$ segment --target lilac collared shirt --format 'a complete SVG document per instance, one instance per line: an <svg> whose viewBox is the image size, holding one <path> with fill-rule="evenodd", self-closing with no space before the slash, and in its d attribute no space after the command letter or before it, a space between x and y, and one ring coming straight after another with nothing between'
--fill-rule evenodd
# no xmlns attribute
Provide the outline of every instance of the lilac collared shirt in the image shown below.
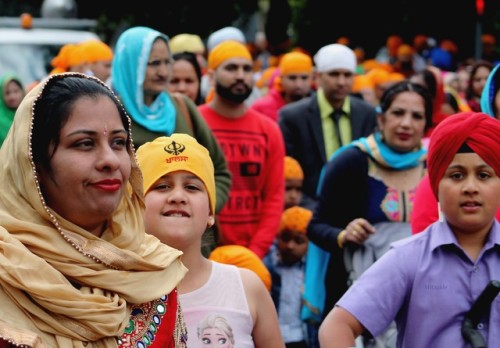
<svg viewBox="0 0 500 348"><path fill-rule="evenodd" d="M383 332L392 320L396 320L398 331L398 347L414 348L444 347L465 348L471 347L462 338L461 327L464 316L490 280L500 280L500 223L495 221L487 240L476 262L472 261L458 244L456 239L446 222L435 222L426 231L395 243L390 250L364 273L336 304L352 313L364 326L371 333L376 336ZM500 295L492 302L491 313L485 315L478 326L489 347L500 347Z"/></svg>

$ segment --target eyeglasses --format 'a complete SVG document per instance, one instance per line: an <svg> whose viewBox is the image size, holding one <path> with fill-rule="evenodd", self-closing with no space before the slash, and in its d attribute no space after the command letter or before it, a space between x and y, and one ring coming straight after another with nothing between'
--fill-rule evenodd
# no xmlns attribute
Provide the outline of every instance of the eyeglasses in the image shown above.
<svg viewBox="0 0 500 348"><path fill-rule="evenodd" d="M159 60L154 60L147 62L147 66L150 67L154 68L158 68L163 64L167 65L168 66L172 63L171 59L166 59L162 60L158 59Z"/></svg>

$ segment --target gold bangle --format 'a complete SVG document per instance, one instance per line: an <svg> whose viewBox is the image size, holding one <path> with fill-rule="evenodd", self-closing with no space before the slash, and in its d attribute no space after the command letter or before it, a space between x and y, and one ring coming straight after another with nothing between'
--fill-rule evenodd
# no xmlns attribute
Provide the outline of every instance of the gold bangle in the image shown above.
<svg viewBox="0 0 500 348"><path fill-rule="evenodd" d="M345 229L343 230L342 230L339 234L337 238L337 241L339 248L343 248L344 238L347 232Z"/></svg>

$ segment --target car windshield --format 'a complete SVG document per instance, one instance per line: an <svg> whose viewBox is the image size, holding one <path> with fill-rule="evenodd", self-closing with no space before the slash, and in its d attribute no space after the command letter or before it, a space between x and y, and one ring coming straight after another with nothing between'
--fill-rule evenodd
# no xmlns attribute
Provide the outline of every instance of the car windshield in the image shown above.
<svg viewBox="0 0 500 348"><path fill-rule="evenodd" d="M57 53L59 49L58 46L19 44L2 44L0 47L0 75L1 75L7 72L15 72L16 75L20 77L25 87L34 81L39 81L47 76L50 71L50 61Z"/></svg>

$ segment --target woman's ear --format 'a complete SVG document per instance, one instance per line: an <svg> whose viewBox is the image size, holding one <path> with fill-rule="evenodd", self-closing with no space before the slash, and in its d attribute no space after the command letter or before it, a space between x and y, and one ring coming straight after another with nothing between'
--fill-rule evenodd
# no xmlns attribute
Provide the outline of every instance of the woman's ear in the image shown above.
<svg viewBox="0 0 500 348"><path fill-rule="evenodd" d="M385 118L385 117L384 113L380 112L382 113L378 113L376 117L377 117L377 130L378 130L382 133L384 128Z"/></svg>
<svg viewBox="0 0 500 348"><path fill-rule="evenodd" d="M207 225L209 228L213 226L215 222L215 217L212 215L210 215L208 219L208 221Z"/></svg>

